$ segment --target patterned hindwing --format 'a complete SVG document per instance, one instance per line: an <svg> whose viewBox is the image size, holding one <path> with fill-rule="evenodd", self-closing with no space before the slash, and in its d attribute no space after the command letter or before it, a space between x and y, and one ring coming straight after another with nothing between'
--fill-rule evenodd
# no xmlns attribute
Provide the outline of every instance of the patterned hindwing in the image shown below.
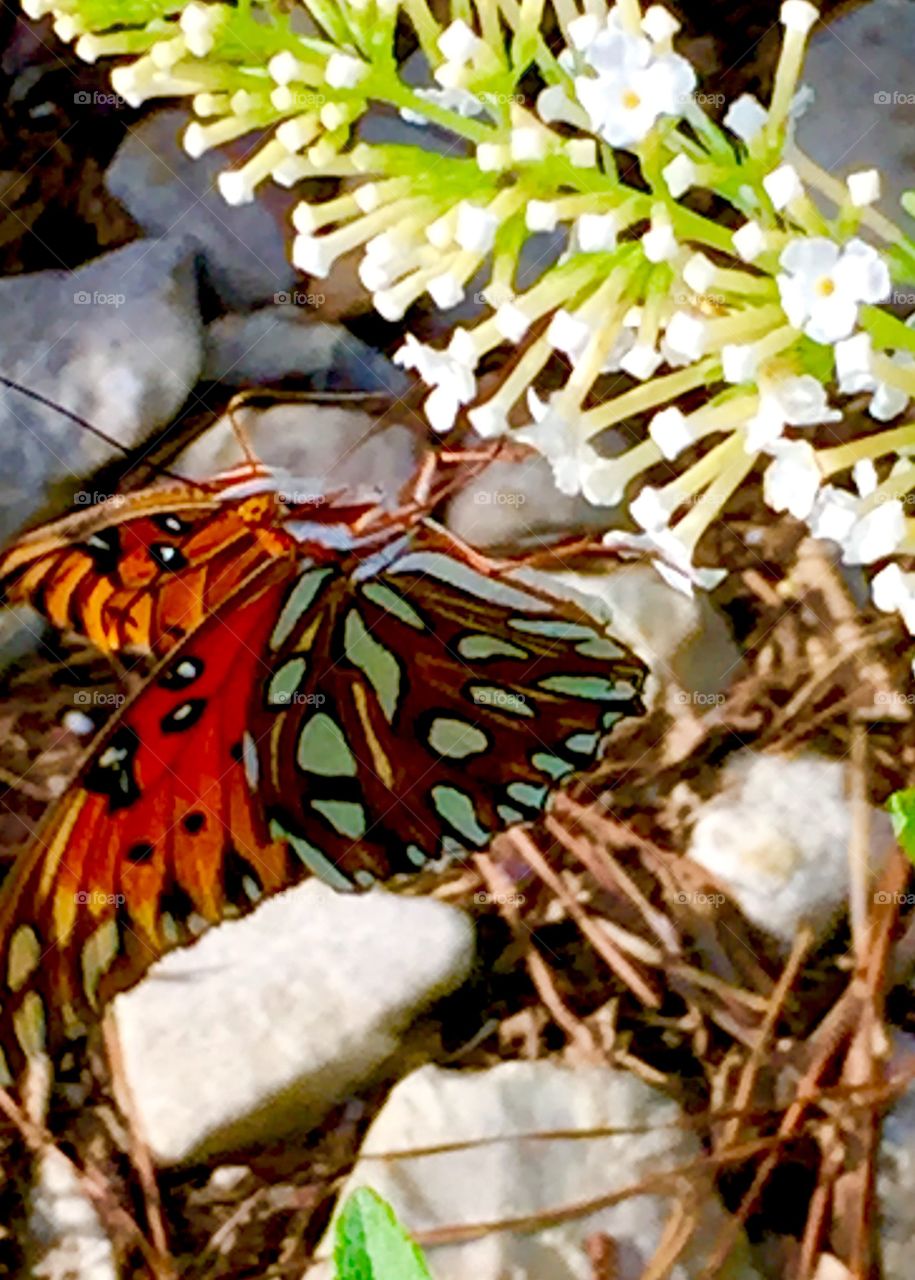
<svg viewBox="0 0 915 1280"><path fill-rule="evenodd" d="M306 568L291 588L271 640L273 668L251 726L260 764L256 782L275 836L286 836L306 867L340 889L416 868L454 847L482 849L500 828L537 817L553 784L595 759L602 736L621 716L638 713L643 667L633 655L604 634L603 624L569 601L478 571L450 543L424 530L402 549L369 562Z"/></svg>
<svg viewBox="0 0 915 1280"><path fill-rule="evenodd" d="M228 600L253 570L267 559L292 556L294 541L277 529L278 509L275 495L267 490L231 500L221 500L218 484L207 486L180 485L170 489L150 489L116 498L25 534L0 557L0 597L6 604L30 603L58 629L74 631L105 652L128 650L164 655Z"/></svg>

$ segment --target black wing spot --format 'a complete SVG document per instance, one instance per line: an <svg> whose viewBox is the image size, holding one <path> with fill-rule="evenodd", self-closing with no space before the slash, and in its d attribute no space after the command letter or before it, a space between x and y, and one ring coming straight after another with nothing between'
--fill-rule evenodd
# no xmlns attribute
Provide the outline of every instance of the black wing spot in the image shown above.
<svg viewBox="0 0 915 1280"><path fill-rule="evenodd" d="M108 576L117 573L122 553L120 531L117 525L95 531L86 541L79 545L92 560L95 568L99 574Z"/></svg>
<svg viewBox="0 0 915 1280"><path fill-rule="evenodd" d="M205 668L204 659L191 655L183 655L168 667L158 679L158 684L162 687L167 689L180 690L186 688L201 676Z"/></svg>
<svg viewBox="0 0 915 1280"><path fill-rule="evenodd" d="M129 862L133 864L141 864L150 860L155 852L154 846L147 842L140 842L133 845L127 850L126 857Z"/></svg>
<svg viewBox="0 0 915 1280"><path fill-rule="evenodd" d="M199 722L207 706L207 700L203 698L195 698L182 703L160 719L160 728L163 733L179 733L190 729Z"/></svg>
<svg viewBox="0 0 915 1280"><path fill-rule="evenodd" d="M92 762L85 775L84 781L85 789L107 796L112 811L127 807L140 798L141 792L134 773L134 760L140 744L138 736L129 725L121 725Z"/></svg>
<svg viewBox="0 0 915 1280"><path fill-rule="evenodd" d="M149 554L158 566L168 572L177 572L189 566L187 558L179 547L169 543L152 543L149 548Z"/></svg>
<svg viewBox="0 0 915 1280"><path fill-rule="evenodd" d="M187 892L176 882L159 896L159 913L169 913L177 923L182 924L196 909L193 901Z"/></svg>
<svg viewBox="0 0 915 1280"><path fill-rule="evenodd" d="M243 759L243 748L241 742L236 742L231 745L229 754L232 760L237 763L241 763Z"/></svg>
<svg viewBox="0 0 915 1280"><path fill-rule="evenodd" d="M194 811L186 814L182 820L182 825L188 834L194 835L200 832L206 824L206 817L204 813L199 811Z"/></svg>
<svg viewBox="0 0 915 1280"><path fill-rule="evenodd" d="M262 891L262 882L254 866L233 847L226 852L223 862L223 880L226 898L233 903L244 902L250 898L244 883L246 879L251 881L258 891Z"/></svg>

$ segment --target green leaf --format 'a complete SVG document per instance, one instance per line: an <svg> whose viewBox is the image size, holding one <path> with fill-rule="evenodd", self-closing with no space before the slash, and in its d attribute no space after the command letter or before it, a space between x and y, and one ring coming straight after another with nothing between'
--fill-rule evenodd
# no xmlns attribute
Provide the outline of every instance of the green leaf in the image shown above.
<svg viewBox="0 0 915 1280"><path fill-rule="evenodd" d="M371 1188L359 1188L347 1200L337 1224L334 1254L337 1280L433 1280L422 1254L398 1221L391 1207Z"/></svg>
<svg viewBox="0 0 915 1280"><path fill-rule="evenodd" d="M910 189L903 192L900 199L903 208L911 217L915 218L915 190Z"/></svg>
<svg viewBox="0 0 915 1280"><path fill-rule="evenodd" d="M915 787L894 792L888 799L887 805L896 838L905 853L911 861L915 862Z"/></svg>

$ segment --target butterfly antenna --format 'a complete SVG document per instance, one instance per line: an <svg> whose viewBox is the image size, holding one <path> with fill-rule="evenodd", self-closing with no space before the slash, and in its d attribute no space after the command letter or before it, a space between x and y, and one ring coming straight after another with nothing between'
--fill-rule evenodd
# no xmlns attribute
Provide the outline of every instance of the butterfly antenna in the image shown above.
<svg viewBox="0 0 915 1280"><path fill-rule="evenodd" d="M255 398L250 389L233 396L227 407L227 412L231 426L247 463L253 473L260 475L266 471L264 465L257 456L251 444L246 430L236 417L237 412L250 400Z"/></svg>
<svg viewBox="0 0 915 1280"><path fill-rule="evenodd" d="M61 405L39 392L12 379L0 374L0 384L25 396L40 404L57 412L105 442L126 456L130 454L129 448L75 412Z"/></svg>

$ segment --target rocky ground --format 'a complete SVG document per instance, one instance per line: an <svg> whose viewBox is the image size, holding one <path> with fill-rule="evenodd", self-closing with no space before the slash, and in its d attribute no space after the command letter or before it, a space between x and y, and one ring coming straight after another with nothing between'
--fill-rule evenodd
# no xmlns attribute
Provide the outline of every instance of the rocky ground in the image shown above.
<svg viewBox="0 0 915 1280"><path fill-rule="evenodd" d="M907 867L893 845L882 804L915 773L915 729L906 638L893 622L862 607L862 582L788 520L775 523L750 485L702 548L708 563L731 568L712 596L682 597L647 565L582 555L553 564L558 577L609 601L618 632L650 665L646 717L619 728L599 769L560 795L542 823L501 836L484 857L350 900L309 882L166 959L114 1006L106 1031L69 1059L49 1125L57 1149L0 1120L0 1274L63 1277L328 1277L328 1231L342 1194L363 1182L380 1189L426 1248L436 1280L617 1280L800 1277L830 1280L877 1275L902 1280L911 1274L915 940ZM336 404L262 403L243 413L252 447L281 471L326 487L373 485L394 499L429 446L412 387L388 359L400 335L368 315L350 280L302 281L287 264L288 199L227 210L212 188L218 157L191 163L176 146L179 114L167 108L137 115L106 99L106 84L6 9L0 63L6 101L0 144L0 371L102 429L103 437L9 389L0 398L4 452L0 530L149 481L164 466L191 477L213 474L236 456L223 409L238 386L263 385L334 393ZM0 825L7 862L66 778L118 683L107 664L48 637L24 610L4 621L5 676L0 712ZM911 171L904 105L876 103L871 77L906 88L913 19L906 4L880 0L818 32L809 67L827 110L802 122L799 138L827 168L876 163L894 178ZM438 514L458 535L490 553L524 552L605 527L611 515L557 494L541 460L504 458L477 474ZM711 84L759 89L768 73L769 8L751 57L732 13L703 53Z"/></svg>

